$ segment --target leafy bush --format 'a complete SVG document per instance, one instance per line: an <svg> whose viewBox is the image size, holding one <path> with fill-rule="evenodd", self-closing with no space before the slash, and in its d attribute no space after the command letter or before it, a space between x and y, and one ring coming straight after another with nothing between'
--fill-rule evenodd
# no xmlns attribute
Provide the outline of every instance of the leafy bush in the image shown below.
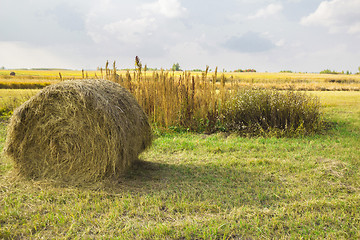
<svg viewBox="0 0 360 240"><path fill-rule="evenodd" d="M302 93L289 91L284 92L275 90L259 90L250 89L242 90L233 95L226 103L221 113L221 120L223 124L228 131L235 131L242 133L253 135L264 134L273 134L277 136L282 136L306 134L315 132L321 128L322 124L322 120L320 112L320 105L318 99Z"/></svg>

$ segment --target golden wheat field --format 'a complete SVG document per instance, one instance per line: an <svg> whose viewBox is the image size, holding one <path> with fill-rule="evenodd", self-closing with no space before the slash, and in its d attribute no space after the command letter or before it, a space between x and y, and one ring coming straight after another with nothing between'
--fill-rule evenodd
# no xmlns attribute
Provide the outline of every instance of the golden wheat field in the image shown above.
<svg viewBox="0 0 360 240"><path fill-rule="evenodd" d="M360 74L329 74L307 73L281 73L233 72L207 72L207 77L212 78L216 75L218 82L223 74L226 79L228 85L232 82L237 82L242 85L247 86L263 87L268 88L317 91L327 91L331 90L346 91L360 91ZM102 70L66 70L62 69L40 70L0 70L0 88L6 88L3 86L13 85L15 89L17 84L28 84L30 89L31 85L55 83L63 80L67 80L87 78L106 78L108 74L112 74L114 70L105 68ZM143 78L151 78L154 73L154 71L143 71ZM116 74L122 76L126 76L127 70L116 70ZM201 77L204 72L188 72L195 77ZM185 73L168 71L169 74L174 74L177 78ZM133 70L128 72L133 76L135 71ZM10 72L15 72L15 76L10 76ZM162 72L160 70L155 72Z"/></svg>

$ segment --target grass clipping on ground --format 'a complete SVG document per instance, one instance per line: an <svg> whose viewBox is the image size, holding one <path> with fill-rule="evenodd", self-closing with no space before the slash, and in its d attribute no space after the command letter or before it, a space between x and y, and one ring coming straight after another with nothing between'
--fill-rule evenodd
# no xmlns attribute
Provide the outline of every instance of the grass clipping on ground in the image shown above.
<svg viewBox="0 0 360 240"><path fill-rule="evenodd" d="M48 86L15 110L9 124L4 152L15 164L14 169L22 176L33 178L43 178L58 179L66 181L93 181L120 176L126 172L141 152L151 145L152 139L152 132L146 115L135 99L126 89L115 83L105 80L74 80Z"/></svg>

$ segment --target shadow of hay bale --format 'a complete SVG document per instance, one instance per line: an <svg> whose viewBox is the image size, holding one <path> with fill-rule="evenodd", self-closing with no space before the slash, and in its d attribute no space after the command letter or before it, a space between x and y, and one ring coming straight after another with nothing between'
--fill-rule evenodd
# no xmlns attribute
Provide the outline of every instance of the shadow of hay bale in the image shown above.
<svg viewBox="0 0 360 240"><path fill-rule="evenodd" d="M14 161L16 171L23 176L33 178L43 178L60 179L64 181L95 181L100 179L118 177L126 172L141 152L151 145L152 139L152 132L146 115L135 99L126 89L115 83L104 80L79 80L77 81L68 81L46 87L36 95L15 110L8 127L8 131L4 151L5 155Z"/></svg>

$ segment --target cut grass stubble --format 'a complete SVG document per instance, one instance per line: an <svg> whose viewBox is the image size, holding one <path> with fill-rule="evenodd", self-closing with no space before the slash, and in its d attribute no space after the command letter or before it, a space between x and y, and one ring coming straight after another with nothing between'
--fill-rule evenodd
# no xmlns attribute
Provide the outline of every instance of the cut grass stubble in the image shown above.
<svg viewBox="0 0 360 240"><path fill-rule="evenodd" d="M49 182L12 181L9 175L9 163L2 162L3 169L1 179L1 209L0 220L2 224L0 235L5 238L76 237L90 238L185 239L275 238L279 239L318 238L332 239L337 238L355 239L360 237L359 226L360 222L359 207L360 181L358 157L360 153L357 144L358 134L353 136L347 133L360 129L343 125L340 130L334 130L328 135L313 136L300 138L242 138L235 135L215 134L209 136L189 133L165 134L156 139L152 148L140 157L146 161L144 165L134 169L116 183L104 182L94 185L78 187L65 186Z"/></svg>

